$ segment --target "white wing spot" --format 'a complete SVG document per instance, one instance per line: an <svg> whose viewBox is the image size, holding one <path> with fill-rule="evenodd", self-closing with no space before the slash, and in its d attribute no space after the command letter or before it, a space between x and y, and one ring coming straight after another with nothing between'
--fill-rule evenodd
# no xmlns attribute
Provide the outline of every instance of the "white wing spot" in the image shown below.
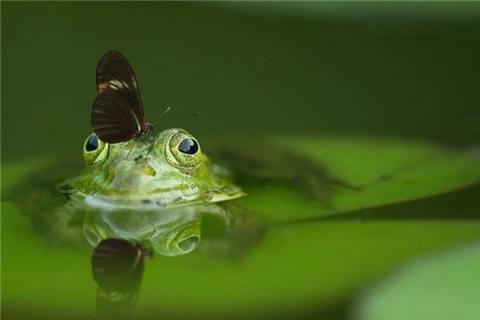
<svg viewBox="0 0 480 320"><path fill-rule="evenodd" d="M140 124L135 114L132 110L130 110L137 124L137 128L139 133L141 130L142 129Z"/></svg>
<svg viewBox="0 0 480 320"><path fill-rule="evenodd" d="M110 88L116 90L120 89L129 88L129 87L126 82L121 82L117 80L112 80L108 82Z"/></svg>

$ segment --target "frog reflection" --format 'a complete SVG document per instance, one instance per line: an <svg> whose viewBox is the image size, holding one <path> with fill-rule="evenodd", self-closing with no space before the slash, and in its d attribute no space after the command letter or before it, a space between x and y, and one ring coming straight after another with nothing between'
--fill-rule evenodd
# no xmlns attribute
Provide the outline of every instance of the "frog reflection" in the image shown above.
<svg viewBox="0 0 480 320"><path fill-rule="evenodd" d="M202 219L210 218L221 220L224 225L227 237L219 238L207 236L203 242L210 253L217 248L228 248L227 252L233 253L237 256L259 240L264 230L258 219L247 211L235 206L219 205L196 205L169 209L147 210L112 210L90 211L85 214L83 226L83 233L88 242L96 247L92 256L92 275L98 287L97 292L97 307L99 314L112 315L127 315L133 312L141 285L146 258L166 256L175 256L187 254L199 247L202 234ZM217 249L217 253L226 253Z"/></svg>
<svg viewBox="0 0 480 320"><path fill-rule="evenodd" d="M86 214L83 229L84 234L89 243L95 246L103 240L109 238L122 239L140 244L142 247L150 249L156 253L163 256L175 256L189 253L195 249L199 245L201 237L201 219L203 214L219 214L223 211L220 207L210 206L189 206L185 207L159 210L146 210L142 211L124 210L93 212Z"/></svg>
<svg viewBox="0 0 480 320"><path fill-rule="evenodd" d="M200 208L193 206L163 210L149 210L143 211L135 210L115 210L91 211L85 214L83 226L83 233L88 242L95 247L92 257L92 275L97 285L97 312L100 317L123 316L128 316L132 314L136 305L143 278L145 260L155 254L166 256L173 256L186 254L194 250L199 245L201 234L201 221Z"/></svg>
<svg viewBox="0 0 480 320"><path fill-rule="evenodd" d="M200 146L198 140L185 130L173 128L145 137L142 141L134 139L126 142L113 144L104 143L93 133L86 138L83 147L83 154L86 167L82 173L67 180L59 186L59 190L70 198L67 206L57 211L57 231L68 236L78 235L78 224L72 223L81 213L86 215L83 232L90 243L94 245L107 238L117 238L136 242L164 256L172 256L189 253L197 247L201 239L200 223L202 215L219 216L228 227L235 221L254 225L259 223L253 219L238 218L253 215L231 204L229 201L245 195L242 190L231 181L229 171L211 162ZM257 230L257 227L251 226L245 229Z"/></svg>

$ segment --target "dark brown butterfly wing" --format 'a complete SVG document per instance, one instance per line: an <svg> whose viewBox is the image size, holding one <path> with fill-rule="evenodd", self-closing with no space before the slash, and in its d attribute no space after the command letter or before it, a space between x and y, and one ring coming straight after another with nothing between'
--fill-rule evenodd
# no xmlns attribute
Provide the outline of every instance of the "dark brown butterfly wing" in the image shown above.
<svg viewBox="0 0 480 320"><path fill-rule="evenodd" d="M94 102L92 112L92 122L93 130L102 141L109 143L116 143L130 140L143 129L145 125L144 112L137 80L133 69L124 56L117 51L113 50L105 53L100 59L97 65L96 76L97 91L98 95Z"/></svg>
<svg viewBox="0 0 480 320"><path fill-rule="evenodd" d="M96 72L96 76L97 92L100 93L108 87L116 87L119 89L127 89L131 100L133 111L139 120L144 120L144 115L143 106L139 88L137 78L133 69L126 58L119 52L114 50L113 50L105 53L100 59L97 65Z"/></svg>
<svg viewBox="0 0 480 320"><path fill-rule="evenodd" d="M141 124L132 110L127 91L122 89L114 89L108 88L96 97L93 104L91 119L93 130L98 137L103 141L107 143L113 143L124 142L134 138L137 133L141 130Z"/></svg>

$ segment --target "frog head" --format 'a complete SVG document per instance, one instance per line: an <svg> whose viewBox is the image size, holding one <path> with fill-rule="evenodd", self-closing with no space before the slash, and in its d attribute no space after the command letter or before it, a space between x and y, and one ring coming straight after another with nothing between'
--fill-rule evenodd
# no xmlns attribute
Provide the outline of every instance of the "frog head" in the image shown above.
<svg viewBox="0 0 480 320"><path fill-rule="evenodd" d="M66 189L85 200L88 205L105 209L131 208L174 207L185 205L213 203L233 199L244 195L240 188L232 184L225 169L219 167L211 163L209 159L203 152L197 139L183 129L168 129L156 135L143 136L126 142L113 144L104 143L93 133L87 137L83 146L83 155L87 169L79 176L66 181L62 189Z"/></svg>

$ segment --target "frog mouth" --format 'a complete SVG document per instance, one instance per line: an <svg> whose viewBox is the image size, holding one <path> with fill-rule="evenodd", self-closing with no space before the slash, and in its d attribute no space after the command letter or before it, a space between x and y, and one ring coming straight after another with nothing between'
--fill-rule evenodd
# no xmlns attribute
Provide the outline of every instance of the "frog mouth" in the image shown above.
<svg viewBox="0 0 480 320"><path fill-rule="evenodd" d="M128 209L143 210L147 210L163 208L170 208L222 202L223 201L232 200L246 195L241 189L235 186L231 186L221 189L209 189L205 191L197 188L193 188L186 190L176 190L164 191L141 196L142 195L127 195L105 196L95 193L84 196L83 200L88 206L109 210Z"/></svg>

